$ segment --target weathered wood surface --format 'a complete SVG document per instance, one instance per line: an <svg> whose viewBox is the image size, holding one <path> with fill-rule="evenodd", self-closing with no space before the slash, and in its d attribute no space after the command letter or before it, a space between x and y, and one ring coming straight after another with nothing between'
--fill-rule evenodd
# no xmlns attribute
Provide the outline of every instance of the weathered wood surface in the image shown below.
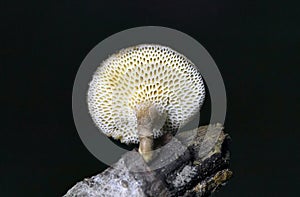
<svg viewBox="0 0 300 197"><path fill-rule="evenodd" d="M193 130L182 132L171 139L166 145L155 151L155 157L152 162L146 164L142 158L136 150L131 151L123 155L121 159L111 167L99 174L90 178L87 178L73 186L64 197L79 196L87 196L91 197L102 196L114 197L119 196L130 196L135 197L153 196L157 197L174 196L208 196L217 190L222 186L225 185L232 175L229 165L230 154L228 148L230 137L223 132L223 128L221 124L212 124L214 125L203 126Z"/></svg>

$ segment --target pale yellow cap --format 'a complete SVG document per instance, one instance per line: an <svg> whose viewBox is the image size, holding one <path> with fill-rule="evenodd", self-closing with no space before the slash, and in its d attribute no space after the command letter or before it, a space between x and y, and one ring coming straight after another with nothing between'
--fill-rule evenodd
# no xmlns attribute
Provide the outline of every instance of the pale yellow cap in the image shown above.
<svg viewBox="0 0 300 197"><path fill-rule="evenodd" d="M89 86L87 97L88 106L90 114L97 127L105 134L126 143L139 143L137 127L136 111L143 106L151 104L156 107L159 112L167 114L167 130L175 130L184 125L193 115L199 111L205 97L205 87L201 75L193 63L181 54L168 47L151 44L144 44L124 49L106 59L98 68L94 74ZM155 139L163 134L162 128L154 128L153 133Z"/></svg>

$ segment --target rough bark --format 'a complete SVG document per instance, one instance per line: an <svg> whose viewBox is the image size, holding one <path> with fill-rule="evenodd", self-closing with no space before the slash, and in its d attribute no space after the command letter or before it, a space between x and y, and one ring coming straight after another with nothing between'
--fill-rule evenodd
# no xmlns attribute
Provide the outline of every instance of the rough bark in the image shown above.
<svg viewBox="0 0 300 197"><path fill-rule="evenodd" d="M223 128L221 124L212 124L214 125L203 126L193 130L182 132L175 136L165 146L155 150L155 158L149 163L145 163L139 153L135 150L129 152L123 155L119 161L98 175L85 179L74 186L65 194L65 197L78 196L134 196L138 197L149 196L161 197L170 196L208 196L217 190L222 186L225 185L232 175L229 165L230 154L228 148L230 137L223 132Z"/></svg>

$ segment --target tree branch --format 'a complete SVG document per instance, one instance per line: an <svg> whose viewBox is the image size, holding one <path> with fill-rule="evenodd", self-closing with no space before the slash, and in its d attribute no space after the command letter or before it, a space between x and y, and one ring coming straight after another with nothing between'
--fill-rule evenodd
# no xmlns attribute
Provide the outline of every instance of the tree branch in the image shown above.
<svg viewBox="0 0 300 197"><path fill-rule="evenodd" d="M128 152L122 156L120 160L103 172L90 178L85 179L74 186L65 194L65 197L78 196L131 196L135 197L154 196L208 196L217 190L227 182L231 178L232 174L229 168L229 162L230 156L228 148L230 137L223 132L223 128L221 124L212 124L214 125L203 126L193 130L182 132L175 136L165 146L155 150L156 157L149 163L145 163L139 153L135 150Z"/></svg>

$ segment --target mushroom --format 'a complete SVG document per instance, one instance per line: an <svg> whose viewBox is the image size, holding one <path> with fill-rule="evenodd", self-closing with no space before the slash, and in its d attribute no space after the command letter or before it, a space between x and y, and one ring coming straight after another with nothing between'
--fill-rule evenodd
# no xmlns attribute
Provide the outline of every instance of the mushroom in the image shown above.
<svg viewBox="0 0 300 197"><path fill-rule="evenodd" d="M205 87L201 76L194 64L183 55L168 47L155 44L144 44L123 49L108 58L97 68L89 85L87 96L87 100L89 112L96 126L106 135L127 144L132 143L136 144L139 143L139 152L147 163L152 159L153 139L157 138L167 133L174 133L191 119L200 109L204 101L205 93Z"/></svg>

